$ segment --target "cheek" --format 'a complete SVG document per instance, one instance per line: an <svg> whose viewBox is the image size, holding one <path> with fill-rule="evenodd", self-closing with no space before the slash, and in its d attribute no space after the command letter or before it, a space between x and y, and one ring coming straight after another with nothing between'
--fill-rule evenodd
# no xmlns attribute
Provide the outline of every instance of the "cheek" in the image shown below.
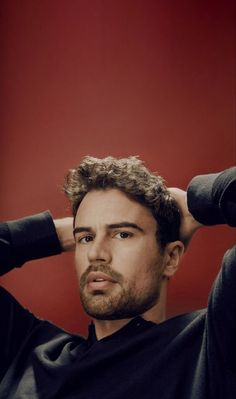
<svg viewBox="0 0 236 399"><path fill-rule="evenodd" d="M163 258L157 250L155 246L153 247L146 248L138 254L137 259L136 276L137 274L137 286L142 287L154 284L159 280L162 274L163 262Z"/></svg>
<svg viewBox="0 0 236 399"><path fill-rule="evenodd" d="M134 249L130 248L126 250L119 252L113 257L112 268L121 273L126 281L129 283L133 282L136 287L142 287L148 285L152 279L157 279L161 268L160 255L158 255L157 251L150 248L147 249L144 245L144 247L137 247Z"/></svg>
<svg viewBox="0 0 236 399"><path fill-rule="evenodd" d="M140 242L140 245L136 246L129 253L125 254L131 259L133 258L135 262L138 265L142 265L144 264L148 266L148 265L152 265L160 260L161 257L159 249L157 245L156 241L147 240L143 242Z"/></svg>
<svg viewBox="0 0 236 399"><path fill-rule="evenodd" d="M76 249L75 252L75 259L74 257L75 263L75 267L77 275L80 279L81 276L84 272L88 266L87 261L87 259L86 252L80 249L81 250Z"/></svg>
<svg viewBox="0 0 236 399"><path fill-rule="evenodd" d="M118 248L116 248L113 252L111 267L121 273L125 278L129 278L135 274L136 274L139 267L141 261L140 257L140 253L135 248L129 247L125 248L123 247L122 249Z"/></svg>

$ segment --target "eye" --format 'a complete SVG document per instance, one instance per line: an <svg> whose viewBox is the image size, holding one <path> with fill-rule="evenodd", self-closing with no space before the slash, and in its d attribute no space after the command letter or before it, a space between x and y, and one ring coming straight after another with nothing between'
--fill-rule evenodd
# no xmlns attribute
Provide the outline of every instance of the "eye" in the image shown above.
<svg viewBox="0 0 236 399"><path fill-rule="evenodd" d="M78 241L78 243L82 244L86 244L92 241L93 241L93 236L89 235L85 235L87 236L79 237L77 241Z"/></svg>
<svg viewBox="0 0 236 399"><path fill-rule="evenodd" d="M126 239L131 237L134 235L130 232L123 231L118 233L114 236L117 237L119 239Z"/></svg>

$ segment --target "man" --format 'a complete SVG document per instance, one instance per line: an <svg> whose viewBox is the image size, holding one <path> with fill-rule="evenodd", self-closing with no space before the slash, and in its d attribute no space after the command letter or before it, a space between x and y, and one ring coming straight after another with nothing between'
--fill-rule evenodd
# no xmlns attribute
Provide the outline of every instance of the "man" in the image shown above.
<svg viewBox="0 0 236 399"><path fill-rule="evenodd" d="M236 397L236 297L235 293L236 271L236 247L232 248L225 256L222 269L213 288L207 309L165 320L165 305L168 280L176 273L184 249L194 232L204 224L226 223L236 227L236 167L222 173L197 177L190 183L187 194L177 189L167 190L161 178L149 172L136 157L118 160L111 157L100 160L87 156L77 168L69 173L65 185L65 192L71 200L74 218L75 258L81 300L85 310L93 319L87 339L67 333L47 321L40 320L24 309L3 289L0 298L2 311L1 340L1 375L0 398L144 398L192 399ZM1 225L1 267L2 273L29 260L58 253L63 249L70 249L73 245L69 218L55 221L55 228L49 213Z"/></svg>

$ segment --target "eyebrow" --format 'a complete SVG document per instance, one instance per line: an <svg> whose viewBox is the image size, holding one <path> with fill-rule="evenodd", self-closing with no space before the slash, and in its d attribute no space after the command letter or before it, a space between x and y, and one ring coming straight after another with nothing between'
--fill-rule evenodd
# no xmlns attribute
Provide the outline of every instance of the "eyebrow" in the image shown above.
<svg viewBox="0 0 236 399"><path fill-rule="evenodd" d="M132 228L144 233L144 231L141 227L134 223L124 221L124 222L110 224L106 226L110 230L118 228ZM73 233L75 235L82 232L92 232L92 228L91 227L81 226L82 227L78 227L74 228Z"/></svg>

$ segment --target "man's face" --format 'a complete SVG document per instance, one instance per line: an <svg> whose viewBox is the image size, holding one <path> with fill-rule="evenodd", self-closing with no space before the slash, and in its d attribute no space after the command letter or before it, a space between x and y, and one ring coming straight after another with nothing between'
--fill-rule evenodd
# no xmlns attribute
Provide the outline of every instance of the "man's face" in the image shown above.
<svg viewBox="0 0 236 399"><path fill-rule="evenodd" d="M127 318L134 317L143 313L152 307L158 302L162 280L163 264L163 256L156 240L157 224L149 209L128 197L118 189L108 189L106 190L95 190L88 193L80 204L75 220L75 229L76 249L75 253L76 269L79 281L81 301L86 312L94 318L106 320Z"/></svg>

